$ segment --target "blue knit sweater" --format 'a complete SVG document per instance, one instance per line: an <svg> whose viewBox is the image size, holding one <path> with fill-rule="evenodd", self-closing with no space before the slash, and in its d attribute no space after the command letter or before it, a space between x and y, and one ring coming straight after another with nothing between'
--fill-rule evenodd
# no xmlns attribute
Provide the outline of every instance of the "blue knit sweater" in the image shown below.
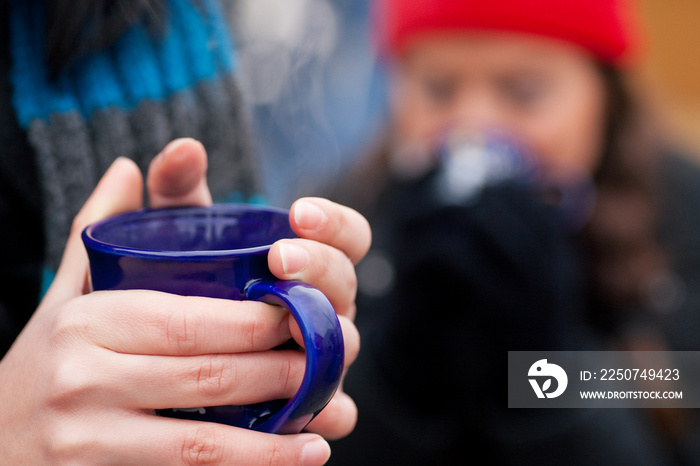
<svg viewBox="0 0 700 466"><path fill-rule="evenodd" d="M258 168L253 155L235 75L236 65L234 46L223 3L218 0L167 0L168 13L162 34L155 34L145 25L137 24L129 28L109 48L90 52L63 69L56 79L51 79L45 57L45 19L47 0L10 0L0 3L0 45L3 59L0 63L2 142L0 149L0 214L0 279L11 277L0 289L0 356L26 321L38 301L37 268L54 271L59 262L72 220L104 172L117 156L131 157L145 172L150 160L171 140L178 137L194 137L203 142L209 154L209 184L216 201L249 201L259 194Z"/></svg>
<svg viewBox="0 0 700 466"><path fill-rule="evenodd" d="M58 262L72 219L91 191L101 175L117 156L131 156L144 170L150 160L171 138L189 136L202 140L210 154L210 170L218 176L210 181L215 196L222 197L233 191L251 195L256 191L255 170L244 133L238 92L234 80L235 63L233 45L222 7L217 0L199 0L196 5L188 0L168 0L169 12L163 37L156 37L143 25L136 25L127 30L110 49L93 51L62 72L56 80L50 80L44 57L44 38L45 0L10 0L10 32L12 103L20 126L26 131L36 154L44 196L48 263L54 267Z"/></svg>

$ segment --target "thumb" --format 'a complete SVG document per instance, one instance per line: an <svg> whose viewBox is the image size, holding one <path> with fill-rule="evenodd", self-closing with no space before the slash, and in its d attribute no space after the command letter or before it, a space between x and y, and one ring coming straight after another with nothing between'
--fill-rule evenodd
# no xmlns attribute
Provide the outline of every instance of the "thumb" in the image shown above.
<svg viewBox="0 0 700 466"><path fill-rule="evenodd" d="M143 198L143 179L139 168L133 161L127 158L121 157L115 160L105 173L88 199L74 219L71 230L62 259L55 278L50 287L42 304L49 303L56 304L80 295L84 293L88 268L88 258L81 239L82 230L92 223L117 214L138 209L142 206Z"/></svg>

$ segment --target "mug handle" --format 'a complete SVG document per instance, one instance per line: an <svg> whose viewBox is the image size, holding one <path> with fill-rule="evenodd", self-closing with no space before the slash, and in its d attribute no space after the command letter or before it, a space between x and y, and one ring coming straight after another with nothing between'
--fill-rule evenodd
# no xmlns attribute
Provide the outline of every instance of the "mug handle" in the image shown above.
<svg viewBox="0 0 700 466"><path fill-rule="evenodd" d="M344 343L340 324L335 311L325 295L315 288L303 282L293 280L285 281L275 281L268 279L258 279L246 284L245 293L247 299L272 304L280 305L288 309L298 324L302 334L306 353L306 366L301 386L295 395L279 410L259 424L252 427L254 430L271 433L299 433L329 402L339 386L344 364Z"/></svg>

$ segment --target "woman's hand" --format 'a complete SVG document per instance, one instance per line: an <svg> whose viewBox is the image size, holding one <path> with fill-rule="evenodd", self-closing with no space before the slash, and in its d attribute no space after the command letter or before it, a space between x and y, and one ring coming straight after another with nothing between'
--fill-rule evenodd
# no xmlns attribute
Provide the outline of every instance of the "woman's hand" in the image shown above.
<svg viewBox="0 0 700 466"><path fill-rule="evenodd" d="M273 435L222 425L153 416L153 409L190 405L242 404L294 395L304 372L304 357L297 352L267 351L289 338L294 328L286 312L267 304L179 296L143 290L88 292L88 260L79 236L84 226L97 220L141 207L143 181L137 168L130 160L118 159L109 169L75 220L61 266L45 298L0 365L0 443L5 446L3 455L12 464L114 463L165 464L323 464L329 456L328 444L315 434ZM172 142L150 165L147 183L151 207L189 204L208 205L212 200L206 185L206 155L201 144L189 139ZM332 230L310 228L322 236L300 233L303 238L292 242L308 253L308 264L296 275L323 290L341 313L351 315L354 311L354 277L348 257L358 260L366 245L349 246L342 236L324 236ZM357 414L352 402L335 400L329 407L338 417L351 419L351 423L335 423L318 416L315 429L334 438L348 433ZM369 231L355 215L329 203L327 224L349 221L369 238ZM349 364L360 346L357 332L349 319L342 317ZM283 266L285 244L278 245L270 255L271 267ZM338 271L338 281L319 277L319 266ZM294 276L287 256L287 273ZM308 240L327 241L326 245Z"/></svg>
<svg viewBox="0 0 700 466"><path fill-rule="evenodd" d="M338 314L346 344L346 371L357 356L359 349L359 333L352 322L355 315L355 297L357 286L354 266L368 251L371 241L371 231L366 219L354 210L321 198L305 198L295 202L290 210L290 222L299 239L288 239L277 242L270 251L268 262L271 271L280 279L294 279L306 282L321 290L329 299ZM352 399L340 388L328 405L309 425L307 429L330 439L337 439L348 435L354 427L357 419L357 409Z"/></svg>

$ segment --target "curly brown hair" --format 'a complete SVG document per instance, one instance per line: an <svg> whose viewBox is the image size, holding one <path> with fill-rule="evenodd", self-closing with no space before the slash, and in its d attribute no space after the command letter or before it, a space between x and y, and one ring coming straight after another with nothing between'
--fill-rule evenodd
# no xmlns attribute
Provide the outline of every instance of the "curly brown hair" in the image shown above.
<svg viewBox="0 0 700 466"><path fill-rule="evenodd" d="M592 217L582 232L586 248L591 289L593 323L608 328L644 310L649 283L666 267L666 258L657 236L660 204L660 155L658 131L640 99L634 95L632 87L619 70L609 65L601 64L599 68L607 91L607 122L601 163L594 174L597 195L596 204Z"/></svg>

